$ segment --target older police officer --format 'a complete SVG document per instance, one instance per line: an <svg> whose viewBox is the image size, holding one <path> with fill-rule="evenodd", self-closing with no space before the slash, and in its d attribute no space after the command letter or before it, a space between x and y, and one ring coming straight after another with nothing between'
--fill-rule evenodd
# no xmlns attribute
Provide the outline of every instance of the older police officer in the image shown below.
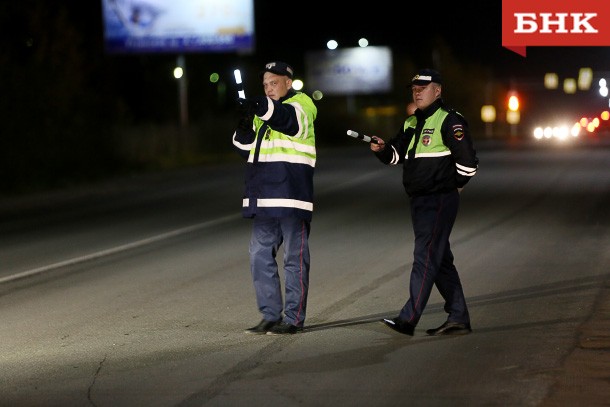
<svg viewBox="0 0 610 407"><path fill-rule="evenodd" d="M309 281L310 255L308 242L313 209L313 179L316 157L314 126L317 110L310 96L292 89L293 68L284 62L277 61L266 64L262 73L262 84L266 95L238 100L244 113L233 136L233 146L247 160L242 215L253 220L250 244L250 265L258 308L262 316L261 323L245 331L252 334L293 334L303 329L305 319ZM282 290L276 257L279 247L284 244L285 303L282 299Z"/></svg>

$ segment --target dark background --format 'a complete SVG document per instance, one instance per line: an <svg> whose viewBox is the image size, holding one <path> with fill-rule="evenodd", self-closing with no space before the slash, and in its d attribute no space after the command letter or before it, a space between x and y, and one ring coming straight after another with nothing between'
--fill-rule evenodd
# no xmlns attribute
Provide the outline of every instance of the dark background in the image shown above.
<svg viewBox="0 0 610 407"><path fill-rule="evenodd" d="M344 135L347 128L391 138L404 119L404 106L410 101L409 80L417 69L431 66L441 71L445 79L444 100L468 117L475 138L510 138L507 124L502 121L507 91L518 89L522 103L522 120L517 137L529 137L529 121L542 117L580 115L600 108L600 98L590 92L567 96L556 90L553 94L542 87L543 73L553 71L563 77L575 77L582 66L591 67L597 77L605 74L610 52L606 47L530 47L526 59L501 47L501 1L480 1L441 3L376 1L360 7L354 3L255 1L256 50L253 54L217 53L185 54L188 89L188 126L181 126L178 87L172 73L178 55L168 54L105 54L100 0L39 1L29 0L0 3L0 194L11 195L87 183L127 173L169 169L235 159L229 144L236 118L232 73L235 68L243 69L247 95L262 92L257 74L268 60L284 60L294 66L297 77L305 78L305 53L324 48L328 39L336 39L342 47L354 47L360 37L366 37L371 45L391 46L394 60L393 92L353 97L327 97L317 102L316 140L321 147L355 142ZM499 118L490 137L480 118L480 107L485 104L495 104ZM364 107L395 107L398 114L369 117L362 114ZM210 83L209 74L220 73L220 83Z"/></svg>

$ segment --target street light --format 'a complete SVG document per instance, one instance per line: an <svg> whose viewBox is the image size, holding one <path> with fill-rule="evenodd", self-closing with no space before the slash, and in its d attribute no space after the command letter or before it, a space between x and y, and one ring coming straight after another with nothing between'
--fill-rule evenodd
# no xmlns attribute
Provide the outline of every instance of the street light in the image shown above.
<svg viewBox="0 0 610 407"><path fill-rule="evenodd" d="M520 102L519 97L516 91L510 91L507 104L506 120L510 125L510 132L511 136L515 136L517 132L517 125L520 121Z"/></svg>
<svg viewBox="0 0 610 407"><path fill-rule="evenodd" d="M188 124L187 82L186 80L185 65L185 59L183 55L178 55L176 63L176 67L174 69L173 74L175 78L178 82L179 104L180 110L180 121L182 128L186 128Z"/></svg>
<svg viewBox="0 0 610 407"><path fill-rule="evenodd" d="M575 79L573 78L565 78L564 81L563 85L563 89L566 94L572 94L576 93L577 88L577 84Z"/></svg>
<svg viewBox="0 0 610 407"><path fill-rule="evenodd" d="M331 50L333 50L337 48L338 46L338 42L335 40L329 40L327 43L327 48Z"/></svg>
<svg viewBox="0 0 610 407"><path fill-rule="evenodd" d="M514 94L510 96L508 102L508 107L509 111L517 111L519 110L519 106L520 104L518 96L515 94Z"/></svg>
<svg viewBox="0 0 610 407"><path fill-rule="evenodd" d="M485 124L486 136L490 137L493 135L492 124L496 119L496 108L492 105L484 105L481 109L481 119Z"/></svg>
<svg viewBox="0 0 610 407"><path fill-rule="evenodd" d="M556 89L558 88L559 80L558 75L555 73L549 72L551 73L546 73L544 77L544 84L545 88L550 89Z"/></svg>

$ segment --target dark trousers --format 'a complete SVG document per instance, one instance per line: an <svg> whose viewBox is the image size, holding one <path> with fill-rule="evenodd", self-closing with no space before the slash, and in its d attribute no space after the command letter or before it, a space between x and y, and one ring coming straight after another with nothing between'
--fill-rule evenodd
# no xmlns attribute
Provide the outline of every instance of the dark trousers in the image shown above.
<svg viewBox="0 0 610 407"><path fill-rule="evenodd" d="M410 199L412 221L415 238L414 247L414 258L410 278L410 296L400 313L399 318L416 326L425 308L434 285L436 286L445 301L444 308L450 322L471 323L463 291L458 272L454 264L454 258L450 248L449 238L459 209L459 194L456 190L450 192L414 197Z"/></svg>
<svg viewBox="0 0 610 407"><path fill-rule="evenodd" d="M282 320L292 325L303 327L306 314L307 299L309 280L310 256L308 242L310 230L310 222L296 218L276 218L254 217L249 251L250 255L251 272L255 289L258 308L265 320L272 321ZM281 283L276 258L279 249L282 244L284 250L283 263L285 283L285 304L283 300ZM282 310L285 315L282 319Z"/></svg>

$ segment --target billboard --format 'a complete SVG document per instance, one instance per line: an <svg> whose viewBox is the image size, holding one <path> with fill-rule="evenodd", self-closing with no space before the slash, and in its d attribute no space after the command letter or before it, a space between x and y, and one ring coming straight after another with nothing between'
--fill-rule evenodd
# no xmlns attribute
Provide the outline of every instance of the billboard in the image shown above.
<svg viewBox="0 0 610 407"><path fill-rule="evenodd" d="M307 86L313 90L319 90L328 95L347 95L381 93L392 91L393 65L390 47L371 46L362 48L349 48L309 52L306 56Z"/></svg>
<svg viewBox="0 0 610 407"><path fill-rule="evenodd" d="M237 52L250 53L254 51L254 0L102 0L102 8L105 49L107 53L150 53L219 52Z"/></svg>

